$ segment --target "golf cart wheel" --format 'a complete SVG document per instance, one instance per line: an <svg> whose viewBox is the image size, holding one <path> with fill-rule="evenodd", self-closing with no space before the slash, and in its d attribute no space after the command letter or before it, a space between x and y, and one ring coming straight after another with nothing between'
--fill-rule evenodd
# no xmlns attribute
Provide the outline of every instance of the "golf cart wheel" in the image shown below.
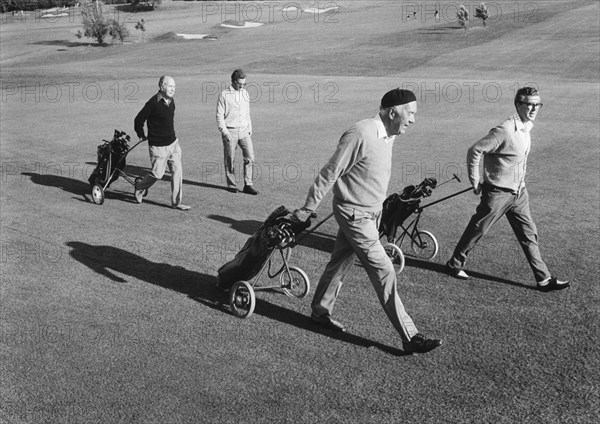
<svg viewBox="0 0 600 424"><path fill-rule="evenodd" d="M401 249L397 245L390 243L383 246L386 253L392 262L397 275L401 273L404 268L405 264L405 258L403 253Z"/></svg>
<svg viewBox="0 0 600 424"><path fill-rule="evenodd" d="M288 270L284 270L280 275L280 284L285 294L291 297L295 297L301 299L306 297L310 289L310 284L309 279L305 272L299 268L295 267L289 267Z"/></svg>
<svg viewBox="0 0 600 424"><path fill-rule="evenodd" d="M436 239L432 233L424 230L420 230L415 233L414 238L411 239L411 246L412 250L418 257L429 260L434 258L437 254L439 249L439 245Z"/></svg>
<svg viewBox="0 0 600 424"><path fill-rule="evenodd" d="M244 281L237 281L232 287L230 291L230 304L232 312L236 317L243 318L247 318L251 316L254 310L256 302L254 290L248 282Z"/></svg>
<svg viewBox="0 0 600 424"><path fill-rule="evenodd" d="M140 177L136 177L134 181L134 194L136 189L138 183L140 183L143 179ZM143 197L146 197L148 194L148 189L145 189L143 195Z"/></svg>
<svg viewBox="0 0 600 424"><path fill-rule="evenodd" d="M99 205L103 204L104 200L104 192L103 188L99 185L98 184L94 184L91 193L92 199L94 203Z"/></svg>

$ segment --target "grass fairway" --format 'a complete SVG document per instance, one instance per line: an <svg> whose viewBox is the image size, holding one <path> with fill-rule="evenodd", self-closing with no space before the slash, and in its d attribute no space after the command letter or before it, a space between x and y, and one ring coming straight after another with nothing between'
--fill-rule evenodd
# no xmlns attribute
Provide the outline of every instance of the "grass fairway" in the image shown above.
<svg viewBox="0 0 600 424"><path fill-rule="evenodd" d="M339 1L336 11L318 14L283 12L284 2L165 2L156 12L120 14L132 31L125 43L101 47L74 36L81 27L78 11L62 19L3 16L0 27L1 146L0 423L594 423L600 420L599 295L599 38L599 4L594 1L494 1L489 25L473 20L465 32L454 22L455 3L439 2L440 21L433 19L434 2L389 1ZM436 235L441 252L429 263L409 256L399 282L400 296L421 332L444 340L443 346L427 355L403 356L399 338L387 320L363 269L358 266L345 283L334 315L350 330L342 336L319 331L309 321L311 295L331 252L336 225L329 221L293 251L291 263L307 272L314 288L304 301L273 293L258 293L255 315L243 321L221 306L214 285L217 268L231 258L271 211L281 204L294 209L303 203L308 187L349 124L376 113L383 92L400 85L415 90L419 104L416 124L396 141L390 193L432 176L443 182L456 173L464 180L435 189L432 201L466 187L466 148L512 112L515 89L526 84L539 85L544 105L536 121L528 170L528 188L543 255L554 274L574 281L571 290L546 294L538 292L525 259L506 220L499 222L474 251L467 266L474 278L464 283L443 274L443 266L479 200L468 192L425 210L420 226ZM133 118L156 89L159 75L172 74L177 84L176 130L183 148L185 213L169 209L169 178L155 184L143 205L136 204L129 184L120 179L109 188L103 206L92 204L87 177L95 166L96 146L118 128L133 136ZM237 66L246 69L251 94L259 196L233 195L225 191L221 146L214 117L217 94ZM145 144L128 154L128 168L136 175L147 171L149 162ZM261 21L263 26L231 30L218 25L225 20ZM212 34L215 39L183 40L177 34ZM330 212L331 194L317 211L322 218ZM147 22L144 38L133 27L141 17ZM417 19L405 19L414 9Z"/></svg>

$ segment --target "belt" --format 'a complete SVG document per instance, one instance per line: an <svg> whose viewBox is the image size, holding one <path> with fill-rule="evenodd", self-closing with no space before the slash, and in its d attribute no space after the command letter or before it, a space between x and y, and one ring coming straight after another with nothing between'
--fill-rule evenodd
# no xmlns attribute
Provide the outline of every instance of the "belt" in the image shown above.
<svg viewBox="0 0 600 424"><path fill-rule="evenodd" d="M481 185L501 191L510 193L514 194L518 194L515 191L515 190L509 188L497 186L489 183L487 182L485 182Z"/></svg>

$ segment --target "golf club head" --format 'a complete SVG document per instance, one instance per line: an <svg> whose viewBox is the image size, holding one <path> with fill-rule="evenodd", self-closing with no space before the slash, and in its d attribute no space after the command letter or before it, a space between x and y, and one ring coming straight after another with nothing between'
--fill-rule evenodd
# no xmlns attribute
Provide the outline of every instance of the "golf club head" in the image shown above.
<svg viewBox="0 0 600 424"><path fill-rule="evenodd" d="M456 174L455 174L453 174L453 179L457 180L460 184L461 180Z"/></svg>

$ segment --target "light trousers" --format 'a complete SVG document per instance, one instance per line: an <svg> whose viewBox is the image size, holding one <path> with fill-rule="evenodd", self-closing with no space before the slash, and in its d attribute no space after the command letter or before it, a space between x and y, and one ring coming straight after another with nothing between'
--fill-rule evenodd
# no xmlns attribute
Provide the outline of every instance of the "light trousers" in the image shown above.
<svg viewBox="0 0 600 424"><path fill-rule="evenodd" d="M231 138L231 142L224 136L222 136L224 151L224 165L228 188L236 188L236 179L234 169L235 152L238 144L242 152L244 165L243 167L244 183L249 186L253 185L253 166L255 162L252 139L247 129L241 130L237 128L227 128Z"/></svg>
<svg viewBox="0 0 600 424"><path fill-rule="evenodd" d="M339 226L334 250L316 289L312 304L313 312L317 315L332 314L335 303L345 278L349 274L357 256L364 268L377 294L379 300L388 318L401 337L403 341L408 341L418 332L411 318L406 311L397 292L397 279L395 270L380 241L378 229L381 212L373 213L362 211L334 202L333 209L334 216Z"/></svg>
<svg viewBox="0 0 600 424"><path fill-rule="evenodd" d="M162 178L168 165L171 175L171 201L173 206L181 204L183 187L182 180L182 152L177 138L171 145L165 146L155 146L149 145L149 152L152 170L144 176L141 182L136 185L136 189L141 190L148 189L158 180Z"/></svg>

